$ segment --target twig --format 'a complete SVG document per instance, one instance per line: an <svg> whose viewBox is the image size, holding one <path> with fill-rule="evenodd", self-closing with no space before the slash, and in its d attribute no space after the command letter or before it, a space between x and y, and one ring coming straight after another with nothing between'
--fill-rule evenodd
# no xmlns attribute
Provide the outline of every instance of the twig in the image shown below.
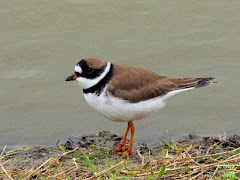
<svg viewBox="0 0 240 180"><path fill-rule="evenodd" d="M217 166L217 167L214 172L210 179L208 180L212 180L215 175L217 172L220 166Z"/></svg>
<svg viewBox="0 0 240 180"><path fill-rule="evenodd" d="M89 180L94 179L110 171L115 168L120 166L124 164L124 163L122 160L121 162L115 165L108 168L109 169L104 170L97 174L92 176L91 177L86 179L87 180Z"/></svg>
<svg viewBox="0 0 240 180"><path fill-rule="evenodd" d="M68 171L70 171L76 168L74 165L73 167L72 167L61 172L53 176L53 179L58 176Z"/></svg>
<svg viewBox="0 0 240 180"><path fill-rule="evenodd" d="M10 175L9 175L1 163L0 165L1 167L4 172L8 177L9 179L13 180Z"/></svg>
<svg viewBox="0 0 240 180"><path fill-rule="evenodd" d="M195 179L200 176L209 169L206 169L202 171L196 175L191 178L191 179Z"/></svg>
<svg viewBox="0 0 240 180"><path fill-rule="evenodd" d="M76 158L72 158L73 161L77 169L78 168L79 168L78 164L76 162Z"/></svg>
<svg viewBox="0 0 240 180"><path fill-rule="evenodd" d="M49 159L42 164L36 169L29 174L24 180L25 180L32 176L32 174L33 174L39 170L41 168L47 163L53 159L54 158L51 158Z"/></svg>
<svg viewBox="0 0 240 180"><path fill-rule="evenodd" d="M233 157L239 156L240 158L240 154L237 154L233 155L227 158L227 160L230 159L235 158Z"/></svg>
<svg viewBox="0 0 240 180"><path fill-rule="evenodd" d="M211 149L213 149L213 147L214 147L216 143L214 144L209 146L205 154L206 155L208 155Z"/></svg>
<svg viewBox="0 0 240 180"><path fill-rule="evenodd" d="M142 165L144 165L144 156L140 154L139 150L137 150L137 154L142 158Z"/></svg>
<svg viewBox="0 0 240 180"><path fill-rule="evenodd" d="M231 159L227 160L224 160L217 163L213 163L199 166L188 166L190 170L191 169L197 169L195 170L202 168L208 168L208 169L213 167L216 166L223 166L224 163L229 162L236 160L240 159L239 158L239 157ZM170 169L171 168L165 169L166 173L168 171L174 171L181 170L185 167L176 167L178 168L174 168ZM139 174L139 176L142 176L151 174L150 172L146 172L148 173Z"/></svg>
<svg viewBox="0 0 240 180"><path fill-rule="evenodd" d="M0 158L1 160L1 156L2 157L4 152L5 152L7 146L5 145L1 153Z"/></svg>
<svg viewBox="0 0 240 180"><path fill-rule="evenodd" d="M188 152L190 152L193 147L192 143L186 150Z"/></svg>
<svg viewBox="0 0 240 180"><path fill-rule="evenodd" d="M61 155L63 156L67 156L66 155L71 153L79 149L81 147L78 147L74 148L74 149L67 152L65 152Z"/></svg>
<svg viewBox="0 0 240 180"><path fill-rule="evenodd" d="M195 174L200 171L199 170L198 168L197 170L193 170L192 172L182 176L178 175L180 179L182 179L186 177L191 177L191 175Z"/></svg>
<svg viewBox="0 0 240 180"><path fill-rule="evenodd" d="M214 156L221 155L233 152L239 150L240 150L240 148L237 148L232 150L219 153L205 155L193 157L190 158L194 159L197 159L210 157ZM188 159L188 157L183 157L185 158L180 158L176 160L178 161L182 161ZM173 159L169 157L168 158L164 158L161 160L167 159L165 160Z"/></svg>
<svg viewBox="0 0 240 180"><path fill-rule="evenodd" d="M196 162L188 152L188 150L187 152L184 148L184 151L189 157L191 161L197 165L198 165L200 164Z"/></svg>

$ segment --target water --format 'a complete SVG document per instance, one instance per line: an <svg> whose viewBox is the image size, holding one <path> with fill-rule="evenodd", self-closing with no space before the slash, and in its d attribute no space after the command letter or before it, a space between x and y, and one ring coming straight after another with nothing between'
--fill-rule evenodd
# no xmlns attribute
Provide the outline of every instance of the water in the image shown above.
<svg viewBox="0 0 240 180"><path fill-rule="evenodd" d="M194 133L202 135L216 135L226 133L239 133L240 108L239 93L240 61L239 57L240 47L240 10L240 2L236 0L226 1L220 0L204 1L125 1L76 0L60 1L55 0L49 1L8 1L0 0L0 123L0 145L53 144L59 139L63 142L68 137L97 132L101 130L109 130L120 135L124 133L127 124L109 121L91 109L84 100L81 90L76 83L68 83L64 81L67 76L71 74L77 61L85 57L95 57L117 63L145 68L171 77L206 76L215 76L218 83L207 87L180 94L171 100L163 110L145 120L135 122L136 128L136 139L143 142L154 143L159 138L163 137L168 139L181 137L189 133Z"/></svg>

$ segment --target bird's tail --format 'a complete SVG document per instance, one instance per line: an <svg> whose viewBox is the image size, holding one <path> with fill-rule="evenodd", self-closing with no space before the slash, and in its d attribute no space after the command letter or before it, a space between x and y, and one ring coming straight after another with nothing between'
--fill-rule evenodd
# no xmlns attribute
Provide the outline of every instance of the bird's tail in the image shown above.
<svg viewBox="0 0 240 180"><path fill-rule="evenodd" d="M195 88L202 87L208 85L212 83L214 83L210 81L216 79L213 77L206 77L202 78L185 78L171 79L178 87L180 89L195 87Z"/></svg>

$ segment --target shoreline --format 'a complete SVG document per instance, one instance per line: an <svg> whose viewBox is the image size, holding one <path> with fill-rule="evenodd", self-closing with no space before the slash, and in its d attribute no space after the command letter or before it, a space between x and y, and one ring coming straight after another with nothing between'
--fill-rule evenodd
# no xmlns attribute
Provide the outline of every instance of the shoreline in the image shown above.
<svg viewBox="0 0 240 180"><path fill-rule="evenodd" d="M38 146L31 145L27 146L11 148L6 147L0 147L0 178L15 178L38 179L67 178L76 179L96 179L100 177L104 179L114 177L118 179L134 178L141 179L161 177L167 179L171 179L176 177L189 178L198 177L215 178L225 178L229 176L235 177L235 179L240 177L240 135L233 135L222 137L202 137L193 135L189 135L188 139L171 142L162 141L162 145L155 147L149 147L144 143L134 142L134 155L123 160L119 155L110 155L109 151L121 141L122 137L112 133L104 131L98 133L68 139L66 143L57 146L46 146L42 145Z"/></svg>

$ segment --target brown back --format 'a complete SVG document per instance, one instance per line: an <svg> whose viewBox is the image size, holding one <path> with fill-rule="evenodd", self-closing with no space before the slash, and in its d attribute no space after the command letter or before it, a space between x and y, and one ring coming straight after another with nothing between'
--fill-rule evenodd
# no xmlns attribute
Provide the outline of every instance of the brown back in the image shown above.
<svg viewBox="0 0 240 180"><path fill-rule="evenodd" d="M208 84L208 82L201 84L198 83L205 78L184 78L172 79L165 76L162 76L144 69L126 66L114 64L113 75L107 86L108 91L115 96L134 103L165 95L169 92L174 90L192 87L200 87Z"/></svg>

